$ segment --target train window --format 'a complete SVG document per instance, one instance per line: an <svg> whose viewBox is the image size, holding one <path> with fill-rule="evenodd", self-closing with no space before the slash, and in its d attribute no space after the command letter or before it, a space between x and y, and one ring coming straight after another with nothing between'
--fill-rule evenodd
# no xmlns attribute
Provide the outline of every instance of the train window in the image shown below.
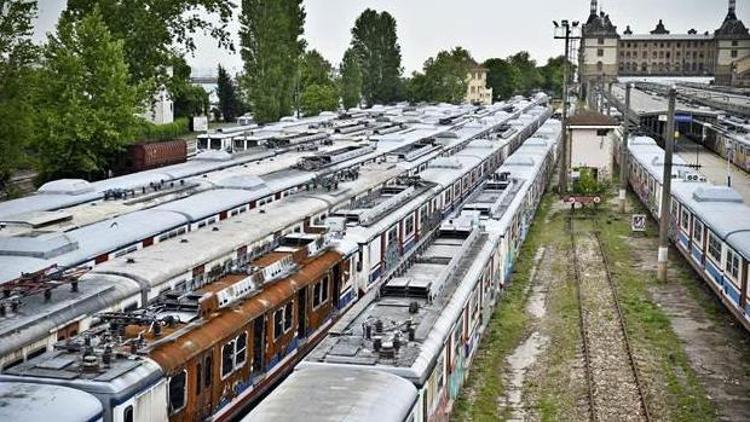
<svg viewBox="0 0 750 422"><path fill-rule="evenodd" d="M213 357L209 356L205 358L204 373L204 385L207 387L211 385L212 379L212 358Z"/></svg>
<svg viewBox="0 0 750 422"><path fill-rule="evenodd" d="M693 229L693 237L697 243L702 244L703 226L703 225L700 221L696 220Z"/></svg>
<svg viewBox="0 0 750 422"><path fill-rule="evenodd" d="M134 406L130 405L124 409L123 414L123 422L133 422L134 420L134 416L133 407Z"/></svg>
<svg viewBox="0 0 750 422"><path fill-rule="evenodd" d="M323 280L317 283L313 287L313 308L316 308L322 304L328 301L328 290L329 278L327 275Z"/></svg>
<svg viewBox="0 0 750 422"><path fill-rule="evenodd" d="M683 208L681 211L681 219L680 223L681 227L685 230L689 230L689 220L690 216L689 212L685 209Z"/></svg>
<svg viewBox="0 0 750 422"><path fill-rule="evenodd" d="M247 346L247 332L243 332L236 338L235 363L235 367L239 367L243 365L246 361L247 353L246 354Z"/></svg>
<svg viewBox="0 0 750 422"><path fill-rule="evenodd" d="M201 378L203 373L201 364L197 362L195 374L196 374L196 396L200 394L203 384Z"/></svg>
<svg viewBox="0 0 750 422"><path fill-rule="evenodd" d="M274 312L274 339L278 339L283 333L283 316L284 314L283 309L280 309Z"/></svg>
<svg viewBox="0 0 750 422"><path fill-rule="evenodd" d="M436 365L435 369L437 372L437 393L441 392L444 386L444 380L445 364L444 362L445 358L442 354Z"/></svg>
<svg viewBox="0 0 750 422"><path fill-rule="evenodd" d="M235 340L231 340L231 341L225 344L222 349L222 368L221 373L222 379L228 375L232 372L234 368L235 346Z"/></svg>
<svg viewBox="0 0 750 422"><path fill-rule="evenodd" d="M397 241L398 230L397 226L394 226L393 228L388 231L387 238L387 243L389 246Z"/></svg>
<svg viewBox="0 0 750 422"><path fill-rule="evenodd" d="M186 403L185 397L186 391L186 385L187 373L185 370L173 376L169 382L169 409L171 414L178 412L184 408Z"/></svg>
<svg viewBox="0 0 750 422"><path fill-rule="evenodd" d="M291 329L292 323L293 301L288 303L285 307L284 312L284 332L285 332Z"/></svg>
<svg viewBox="0 0 750 422"><path fill-rule="evenodd" d="M410 216L406 219L405 224L405 235L409 235L413 234L414 230L414 216Z"/></svg>
<svg viewBox="0 0 750 422"><path fill-rule="evenodd" d="M713 233L709 232L708 239L708 254L714 259L718 262L721 262L721 242Z"/></svg>
<svg viewBox="0 0 750 422"><path fill-rule="evenodd" d="M740 262L739 255L730 249L728 249L727 254L727 258L726 262L725 267L726 272L730 274L733 279L737 280L739 277L739 270Z"/></svg>

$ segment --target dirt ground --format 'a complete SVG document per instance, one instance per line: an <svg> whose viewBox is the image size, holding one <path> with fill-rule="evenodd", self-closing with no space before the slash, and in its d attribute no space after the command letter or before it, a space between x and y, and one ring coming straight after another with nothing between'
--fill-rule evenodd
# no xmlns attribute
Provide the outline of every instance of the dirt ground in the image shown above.
<svg viewBox="0 0 750 422"><path fill-rule="evenodd" d="M657 238L652 220L648 232L642 235L630 233L629 214L619 215L610 201L599 214L602 244L610 261L612 276L619 293L636 364L645 390L646 401L652 420L671 421L750 420L750 337L722 307L708 288L691 270L674 249L670 251L670 283L657 283L655 276ZM492 328L480 347L480 356L471 371L464 398L452 419L477 421L494 420L529 421L580 421L589 419L589 405L576 293L573 280L570 238L565 233L568 206L548 198L548 209L537 219L525 251L518 259L534 267L522 275L523 290L503 298L491 323ZM598 420L642 420L632 395L632 382L625 372L607 374L608 366L621 360L608 333L614 329L614 316L598 309L604 302L584 296L587 317L592 317L594 343L599 345L597 363L600 374L599 396L612 402L613 413L598 413ZM583 274L597 275L593 257L589 256L582 264L589 267ZM630 197L632 212L640 212L634 199Z"/></svg>
<svg viewBox="0 0 750 422"><path fill-rule="evenodd" d="M717 419L728 421L750 421L750 337L744 330L726 311L710 289L689 267L677 250L670 248L670 283L652 285L649 290L654 300L659 304L670 319L671 327L680 339L691 366L695 371L709 398L717 410ZM656 271L656 238L629 238L629 243L640 269Z"/></svg>

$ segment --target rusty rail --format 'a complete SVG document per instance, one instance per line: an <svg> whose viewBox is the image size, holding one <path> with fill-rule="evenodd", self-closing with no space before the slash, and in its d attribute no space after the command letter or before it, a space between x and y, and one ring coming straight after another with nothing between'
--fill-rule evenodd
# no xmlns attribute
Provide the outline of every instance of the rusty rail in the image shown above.
<svg viewBox="0 0 750 422"><path fill-rule="evenodd" d="M585 374L587 387L587 394L589 405L589 421L596 421L594 408L593 379L591 368L588 339L583 313L583 304L580 286L580 275L577 248L575 237L574 218L573 212L571 211L569 221L568 228L570 235L572 249L574 277L579 317L579 327L582 340L585 370Z"/></svg>
<svg viewBox="0 0 750 422"><path fill-rule="evenodd" d="M633 373L636 386L644 415L645 421L651 421L651 416L649 411L641 378L634 356L628 333L627 326L621 306L617 287L612 277L610 269L610 264L601 241L600 232L598 229L598 219L593 218L595 231L593 232L603 262L607 281L611 291L623 337L630 366Z"/></svg>

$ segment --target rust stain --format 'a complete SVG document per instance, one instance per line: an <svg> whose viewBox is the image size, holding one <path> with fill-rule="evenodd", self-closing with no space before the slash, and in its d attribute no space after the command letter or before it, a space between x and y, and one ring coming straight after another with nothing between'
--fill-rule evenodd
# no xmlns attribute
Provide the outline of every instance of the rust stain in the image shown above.
<svg viewBox="0 0 750 422"><path fill-rule="evenodd" d="M239 331L244 329L257 318L285 303L295 295L297 291L317 281L338 262L342 259L342 255L333 251L328 251L318 257L310 258L302 264L300 270L288 277L264 286L263 291L230 308L218 309L199 325L170 342L159 346L150 352L150 357L160 364L167 374L173 374L198 355L236 335ZM222 281L227 286L244 278L242 274Z"/></svg>

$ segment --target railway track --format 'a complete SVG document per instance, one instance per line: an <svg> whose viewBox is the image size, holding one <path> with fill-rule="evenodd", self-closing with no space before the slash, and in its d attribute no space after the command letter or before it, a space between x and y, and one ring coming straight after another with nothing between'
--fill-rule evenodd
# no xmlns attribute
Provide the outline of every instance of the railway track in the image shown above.
<svg viewBox="0 0 750 422"><path fill-rule="evenodd" d="M568 226L572 250L572 263L579 316L579 325L582 343L588 406L588 414L591 421L607 420L652 421L641 377L633 353L624 318L616 285L612 277L609 260L604 252L598 228L596 216L591 218L594 228L592 232L576 233L574 213L571 212ZM581 243L577 237L583 237Z"/></svg>

